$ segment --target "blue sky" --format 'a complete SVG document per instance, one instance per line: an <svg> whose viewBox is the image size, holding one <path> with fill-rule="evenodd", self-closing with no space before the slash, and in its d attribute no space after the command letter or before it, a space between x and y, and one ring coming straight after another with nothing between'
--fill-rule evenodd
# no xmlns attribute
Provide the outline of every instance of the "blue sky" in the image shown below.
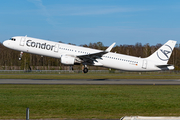
<svg viewBox="0 0 180 120"><path fill-rule="evenodd" d="M158 43L164 44L167 40L171 39L179 41L180 39L180 0L0 0L0 43L7 39L14 36L27 36L49 40L54 41L61 41L65 43L72 43L77 45L101 42L106 46L108 46L114 42L118 45L122 44L126 44L133 45L137 43L155 45Z"/></svg>

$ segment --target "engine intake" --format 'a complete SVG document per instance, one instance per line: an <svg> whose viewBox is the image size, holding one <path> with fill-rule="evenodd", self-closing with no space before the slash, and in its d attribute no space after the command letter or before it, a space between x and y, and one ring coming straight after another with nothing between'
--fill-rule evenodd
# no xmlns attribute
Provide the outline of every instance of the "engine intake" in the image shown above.
<svg viewBox="0 0 180 120"><path fill-rule="evenodd" d="M61 59L61 63L67 65L74 65L75 57L69 56L62 56Z"/></svg>

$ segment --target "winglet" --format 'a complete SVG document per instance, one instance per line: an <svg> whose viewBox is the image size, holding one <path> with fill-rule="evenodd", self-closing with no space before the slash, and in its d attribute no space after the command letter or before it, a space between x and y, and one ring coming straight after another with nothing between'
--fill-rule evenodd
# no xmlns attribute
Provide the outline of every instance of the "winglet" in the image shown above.
<svg viewBox="0 0 180 120"><path fill-rule="evenodd" d="M116 43L115 42L104 51L109 52L110 52L112 48L113 48Z"/></svg>

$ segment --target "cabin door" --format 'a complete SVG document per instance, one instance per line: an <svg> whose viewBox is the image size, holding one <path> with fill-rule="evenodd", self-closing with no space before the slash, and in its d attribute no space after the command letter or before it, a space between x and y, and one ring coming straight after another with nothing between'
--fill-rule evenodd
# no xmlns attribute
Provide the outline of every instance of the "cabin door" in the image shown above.
<svg viewBox="0 0 180 120"><path fill-rule="evenodd" d="M27 37L22 37L20 41L20 46L24 46L26 38Z"/></svg>
<svg viewBox="0 0 180 120"><path fill-rule="evenodd" d="M147 60L143 60L142 68L145 69L147 68Z"/></svg>

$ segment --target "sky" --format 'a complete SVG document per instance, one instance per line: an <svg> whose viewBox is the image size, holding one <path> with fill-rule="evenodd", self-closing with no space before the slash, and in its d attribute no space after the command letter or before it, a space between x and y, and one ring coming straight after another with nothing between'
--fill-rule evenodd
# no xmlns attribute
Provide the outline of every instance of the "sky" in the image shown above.
<svg viewBox="0 0 180 120"><path fill-rule="evenodd" d="M54 41L60 41L64 43L72 43L78 45L82 45L92 43L102 42L104 46L108 46L115 42L116 42L116 45L134 45L137 43L155 45L159 43L162 44L171 39L172 40L180 41L180 0L0 0L0 41L1 43L5 40L10 38L14 36L26 36L37 38Z"/></svg>

